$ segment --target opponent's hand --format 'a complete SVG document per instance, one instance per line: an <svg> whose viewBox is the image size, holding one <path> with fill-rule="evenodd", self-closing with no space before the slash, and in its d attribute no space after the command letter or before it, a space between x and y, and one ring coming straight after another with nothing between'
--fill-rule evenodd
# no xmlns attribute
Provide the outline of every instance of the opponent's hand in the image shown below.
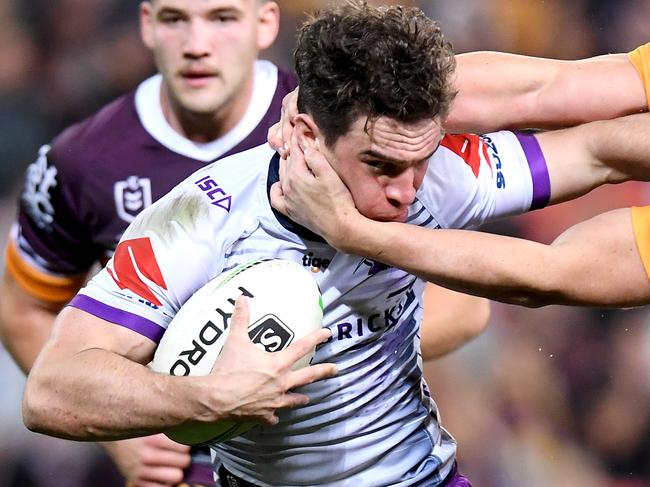
<svg viewBox="0 0 650 487"><path fill-rule="evenodd" d="M350 192L324 156L317 148L309 146L302 149L298 144L295 134L291 141L291 156L286 160L280 161L280 181L272 185L271 192L271 203L273 207L293 220L320 235L331 245L341 250L346 250L346 239L350 237L356 221L363 217L356 208Z"/></svg>
<svg viewBox="0 0 650 487"><path fill-rule="evenodd" d="M287 158L290 154L290 142L294 126L294 119L298 114L298 109L297 104L299 87L283 97L281 112L281 120L270 128L267 135L268 143L280 154L282 158Z"/></svg>
<svg viewBox="0 0 650 487"><path fill-rule="evenodd" d="M183 470L189 466L191 461L190 454L190 447L176 443L171 440L163 434L111 442L105 442L101 444L115 463L118 469L126 479L127 487L171 487L182 482L184 474Z"/></svg>
<svg viewBox="0 0 650 487"><path fill-rule="evenodd" d="M275 411L280 408L290 408L306 404L310 401L307 395L291 392L292 389L335 375L337 371L335 364L325 363L292 370L292 366L319 344L329 340L331 332L325 328L315 331L295 342L284 350L272 353L266 352L253 344L248 335L249 313L246 297L241 296L237 299L231 321L229 333L222 350L215 363L209 378L213 392L212 400L215 405L216 419L226 419L242 422L260 422L273 425L279 421Z"/></svg>

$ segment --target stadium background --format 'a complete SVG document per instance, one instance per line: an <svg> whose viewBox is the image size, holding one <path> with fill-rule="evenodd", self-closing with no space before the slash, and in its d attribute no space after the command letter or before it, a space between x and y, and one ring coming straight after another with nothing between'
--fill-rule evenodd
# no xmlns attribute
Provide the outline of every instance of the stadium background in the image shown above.
<svg viewBox="0 0 650 487"><path fill-rule="evenodd" d="M425 367L429 383L442 412L443 424L458 438L460 463L477 487L545 486L635 487L650 486L650 315L647 309L617 311L553 306L536 310L494 304L489 331L459 352ZM0 232L5 236L14 213L16 197L24 168L34 160L38 148L66 125L89 114L111 98L130 89L153 70L149 56L140 43L137 31L137 1L125 0L0 0ZM532 55L572 59L611 52L624 52L650 40L650 0L430 0L403 4L417 4L438 20L457 51L500 50ZM96 445L58 441L25 431L20 418L20 401L24 379L4 350L0 349L0 486L76 487L114 485L114 474ZM523 236L547 242L570 224L610 208L650 202L650 192L643 184L631 183L601 190L578 201L492 226L489 230ZM316 0L282 0L283 28L279 42L264 56L289 67L295 28L306 12L324 4ZM485 76L500 76L497 70Z"/></svg>

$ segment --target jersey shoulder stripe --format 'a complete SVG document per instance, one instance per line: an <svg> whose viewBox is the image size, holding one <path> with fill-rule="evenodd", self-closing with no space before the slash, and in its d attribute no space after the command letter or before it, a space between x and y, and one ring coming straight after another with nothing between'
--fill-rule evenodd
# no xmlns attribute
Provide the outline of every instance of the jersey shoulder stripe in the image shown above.
<svg viewBox="0 0 650 487"><path fill-rule="evenodd" d="M536 138L532 133L516 132L515 134L527 158L533 184L533 195L530 210L540 209L548 205L551 193L550 182L550 178L547 165L542 151Z"/></svg>
<svg viewBox="0 0 650 487"><path fill-rule="evenodd" d="M79 294L72 299L69 305L87 312L105 320L132 330L148 338L157 343L160 341L165 330L156 323L137 313L133 313L114 307L83 294Z"/></svg>
<svg viewBox="0 0 650 487"><path fill-rule="evenodd" d="M497 218L522 213L545 206L550 198L550 179L546 162L534 134L501 131L482 135L466 134L446 136L439 150L434 153L426 173L424 181L417 193L417 203L410 208L409 222L427 226L437 226L445 228L471 228ZM423 212L421 206L430 214Z"/></svg>

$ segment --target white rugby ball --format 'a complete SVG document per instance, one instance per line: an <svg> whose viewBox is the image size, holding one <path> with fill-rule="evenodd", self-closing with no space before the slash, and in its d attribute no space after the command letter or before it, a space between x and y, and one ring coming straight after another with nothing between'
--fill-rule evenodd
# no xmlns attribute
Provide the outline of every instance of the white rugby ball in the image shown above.
<svg viewBox="0 0 650 487"><path fill-rule="evenodd" d="M280 259L262 259L244 264L211 280L186 301L168 326L155 353L152 365L154 371L180 376L209 374L225 342L236 298L243 294L248 297L250 314L249 335L253 343L269 352L283 350L296 340L322 327L322 301L320 291L310 272L297 263ZM224 441L239 435L252 427L251 423L224 421L207 424L193 424L180 426L167 432L167 436L176 442L191 445ZM307 366L313 356L313 352L296 363L295 368Z"/></svg>

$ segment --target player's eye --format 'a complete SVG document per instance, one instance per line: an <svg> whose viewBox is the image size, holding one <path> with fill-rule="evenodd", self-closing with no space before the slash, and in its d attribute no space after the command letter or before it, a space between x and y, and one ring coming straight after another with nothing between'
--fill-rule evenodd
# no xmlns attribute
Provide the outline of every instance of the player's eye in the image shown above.
<svg viewBox="0 0 650 487"><path fill-rule="evenodd" d="M371 160L369 161L364 161L366 165L378 170L381 171L385 169L387 164L383 161L375 160Z"/></svg>
<svg viewBox="0 0 650 487"><path fill-rule="evenodd" d="M162 11L158 16L160 22L166 24L173 24L178 23L184 20L184 16L182 16L179 12L167 11Z"/></svg>
<svg viewBox="0 0 650 487"><path fill-rule="evenodd" d="M219 10L212 13L211 17L210 17L212 21L220 23L226 23L235 22L240 19L240 13L235 10Z"/></svg>
<svg viewBox="0 0 650 487"><path fill-rule="evenodd" d="M215 20L222 23L234 22L238 20L238 17L234 15L218 15Z"/></svg>
<svg viewBox="0 0 650 487"><path fill-rule="evenodd" d="M366 161L366 164L372 168L375 173L392 177L397 175L404 170L402 167L391 162L382 161L378 160Z"/></svg>

